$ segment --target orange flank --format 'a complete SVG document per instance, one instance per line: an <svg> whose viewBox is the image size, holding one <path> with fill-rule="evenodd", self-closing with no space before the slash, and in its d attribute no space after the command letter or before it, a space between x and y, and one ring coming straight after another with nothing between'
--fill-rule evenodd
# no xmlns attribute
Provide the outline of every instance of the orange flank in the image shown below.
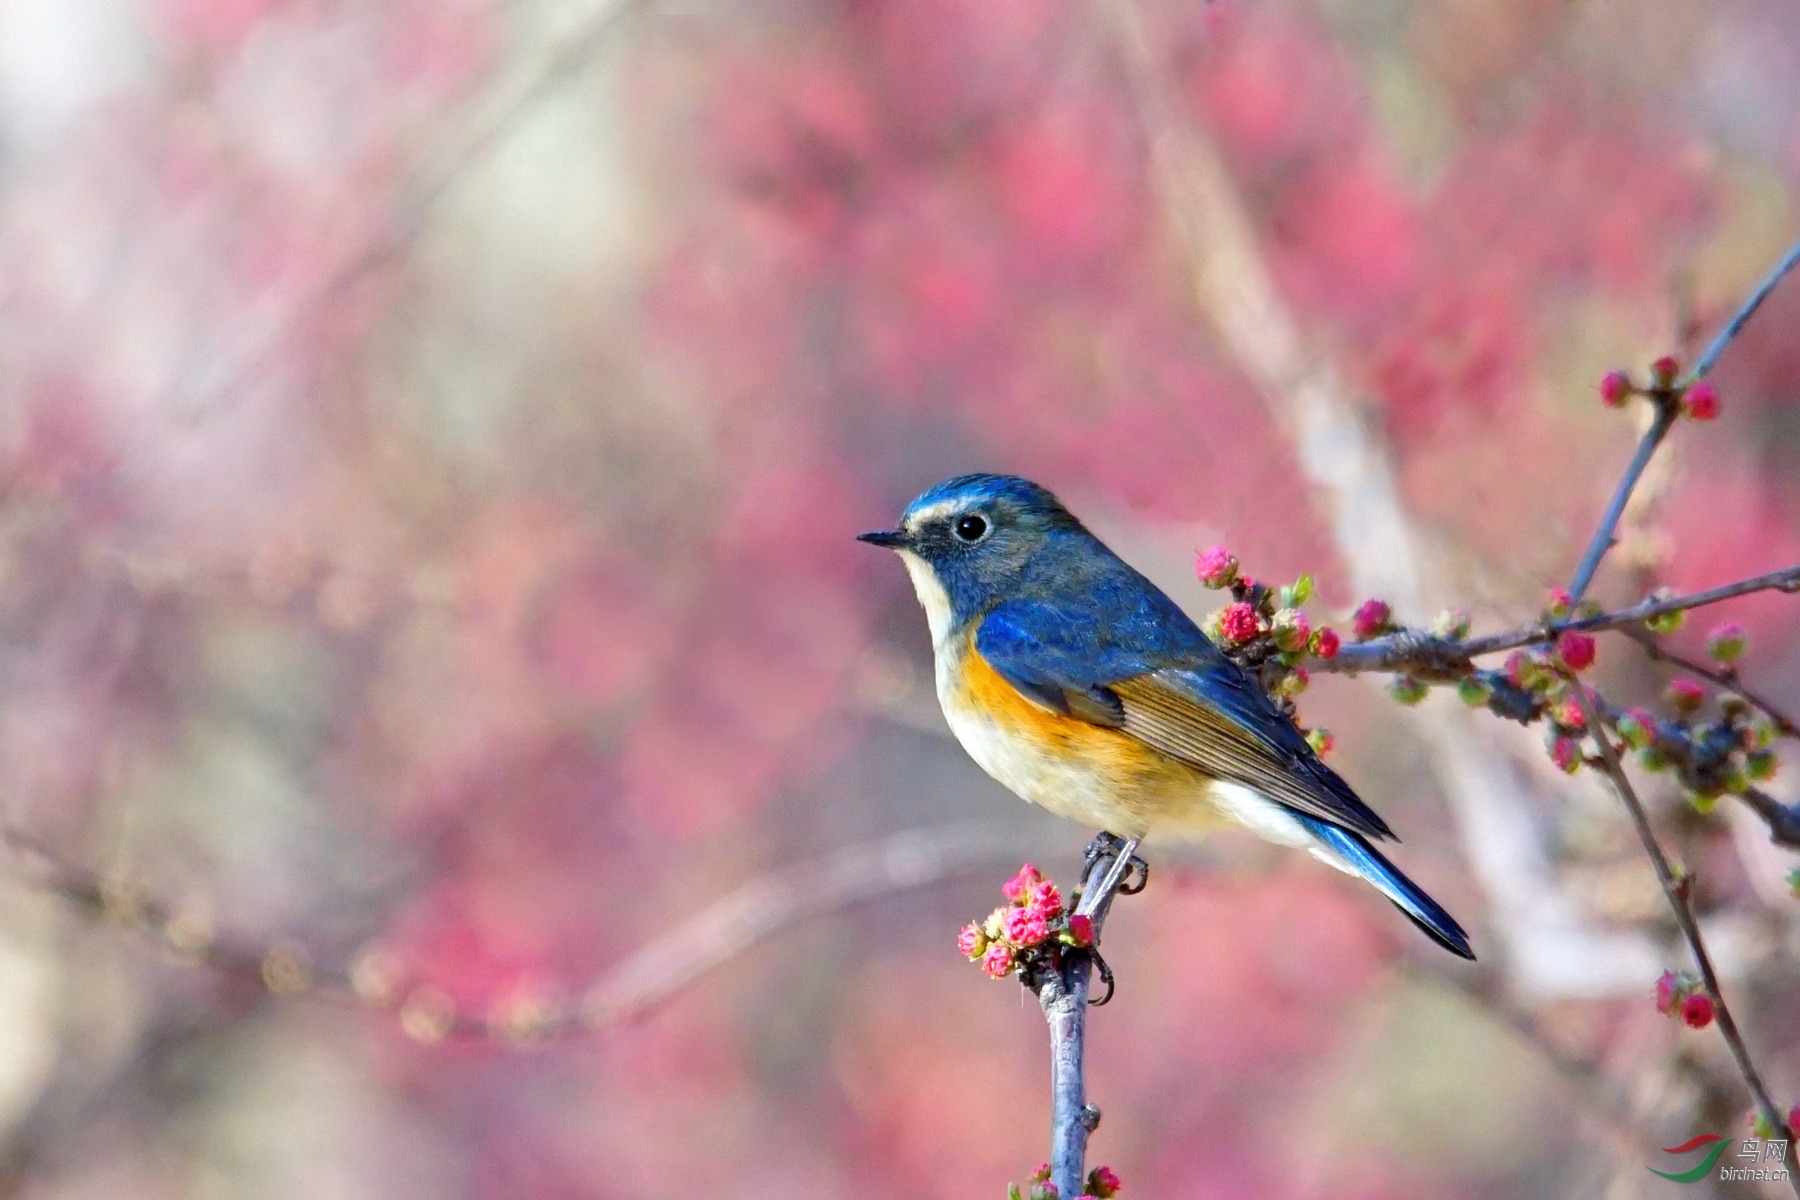
<svg viewBox="0 0 1800 1200"><path fill-rule="evenodd" d="M1153 828L1170 832L1199 832L1219 824L1219 815L1208 797L1209 779L1189 765L1164 756L1127 733L1052 710L1022 694L984 659L967 636L951 656L941 697L953 730L979 764L997 780L1025 798L1063 816L1124 835L1142 835Z"/></svg>

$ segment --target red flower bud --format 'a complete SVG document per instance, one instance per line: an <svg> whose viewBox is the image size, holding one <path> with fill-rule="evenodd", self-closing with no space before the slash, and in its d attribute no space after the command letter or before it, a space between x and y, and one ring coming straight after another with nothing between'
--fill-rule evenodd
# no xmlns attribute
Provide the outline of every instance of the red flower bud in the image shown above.
<svg viewBox="0 0 1800 1200"><path fill-rule="evenodd" d="M1631 395L1633 388L1628 375L1624 371L1614 370L1603 376L1599 385L1600 394L1604 404L1610 407L1618 407Z"/></svg>
<svg viewBox="0 0 1800 1200"><path fill-rule="evenodd" d="M1707 994L1697 992L1687 996L1681 1006L1681 1019L1691 1028L1702 1029L1711 1024L1715 1016L1714 1002Z"/></svg>
<svg viewBox="0 0 1800 1200"><path fill-rule="evenodd" d="M1578 770L1582 763L1582 757L1577 740L1567 737L1559 737L1554 742L1551 753L1553 760L1560 770L1571 774Z"/></svg>
<svg viewBox="0 0 1800 1200"><path fill-rule="evenodd" d="M1036 885L1030 892L1025 901L1027 908L1040 914L1047 919L1053 918L1063 911L1063 902L1058 889L1052 882L1045 880Z"/></svg>
<svg viewBox="0 0 1800 1200"><path fill-rule="evenodd" d="M1012 951L1002 943L995 943L988 948L981 961L982 969L991 977L997 979L1003 978L1010 973L1013 967Z"/></svg>
<svg viewBox="0 0 1800 1200"><path fill-rule="evenodd" d="M1092 946L1094 942L1094 932L1092 919L1089 915L1077 913L1069 918L1068 925L1069 933L1076 945L1084 947Z"/></svg>
<svg viewBox="0 0 1800 1200"><path fill-rule="evenodd" d="M1665 355L1655 360L1651 365L1651 372L1657 383L1665 387L1672 383L1680 371L1680 364L1674 357Z"/></svg>
<svg viewBox="0 0 1800 1200"><path fill-rule="evenodd" d="M978 923L972 922L963 927L958 936L957 945L959 952L972 961L980 959L986 951L988 943L986 936Z"/></svg>
<svg viewBox="0 0 1800 1200"><path fill-rule="evenodd" d="M1335 657L1341 646L1341 639L1333 629L1326 627L1314 633L1311 640L1311 651L1317 658L1330 659Z"/></svg>
<svg viewBox="0 0 1800 1200"><path fill-rule="evenodd" d="M1352 626L1355 636L1360 640L1367 640L1377 636L1387 629L1391 621L1391 611L1386 602L1372 597L1356 609L1352 617Z"/></svg>
<svg viewBox="0 0 1800 1200"><path fill-rule="evenodd" d="M1572 670L1579 672L1591 666L1595 660L1597 647L1595 640L1591 635L1575 631L1567 631L1559 636L1557 643L1557 651L1563 663Z"/></svg>
<svg viewBox="0 0 1800 1200"><path fill-rule="evenodd" d="M1089 1172L1086 1182L1085 1195L1093 1197L1097 1200L1109 1200L1121 1190L1122 1184L1118 1176L1109 1166L1097 1166Z"/></svg>
<svg viewBox="0 0 1800 1200"><path fill-rule="evenodd" d="M1716 391L1710 383L1702 381L1696 384L1687 391L1682 400L1684 410L1690 418L1701 421L1710 421L1716 419L1720 412L1720 402Z"/></svg>
<svg viewBox="0 0 1800 1200"><path fill-rule="evenodd" d="M1220 617L1220 628L1226 639L1232 643L1246 642L1256 637L1259 630L1259 623L1255 608L1247 602L1237 602L1224 609Z"/></svg>

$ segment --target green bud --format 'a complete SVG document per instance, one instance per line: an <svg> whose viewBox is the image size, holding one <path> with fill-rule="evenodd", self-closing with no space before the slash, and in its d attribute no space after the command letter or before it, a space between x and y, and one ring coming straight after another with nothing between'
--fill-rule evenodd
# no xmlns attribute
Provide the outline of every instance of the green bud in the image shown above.
<svg viewBox="0 0 1800 1200"><path fill-rule="evenodd" d="M1467 706L1477 708L1483 706L1487 703L1492 694L1490 686L1481 678L1471 675L1460 680L1457 685L1458 698Z"/></svg>
<svg viewBox="0 0 1800 1200"><path fill-rule="evenodd" d="M1313 577L1308 573L1300 576L1287 590L1289 594L1288 605L1296 607L1305 605L1314 595L1315 587Z"/></svg>
<svg viewBox="0 0 1800 1200"><path fill-rule="evenodd" d="M1652 745L1645 747L1639 751L1638 761L1642 768L1651 772L1660 772L1666 770L1670 765L1666 756Z"/></svg>
<svg viewBox="0 0 1800 1200"><path fill-rule="evenodd" d="M1768 749L1759 749L1747 753L1745 760L1745 772L1749 779L1756 782L1765 782L1773 778L1777 771L1778 761L1774 752Z"/></svg>
<svg viewBox="0 0 1800 1200"><path fill-rule="evenodd" d="M1734 763L1727 773L1724 785L1724 790L1735 795L1742 795L1750 789L1750 781L1744 768Z"/></svg>
<svg viewBox="0 0 1800 1200"><path fill-rule="evenodd" d="M1677 610L1644 619L1644 625L1649 631L1659 634L1667 634L1677 632L1683 627L1686 617L1686 610ZM1660 588L1645 599L1655 602L1659 602L1672 598L1673 594L1672 589Z"/></svg>
<svg viewBox="0 0 1800 1200"><path fill-rule="evenodd" d="M1695 811L1703 815L1712 813L1717 805L1717 796L1713 794L1689 793L1688 799Z"/></svg>
<svg viewBox="0 0 1800 1200"><path fill-rule="evenodd" d="M1396 677L1389 683L1389 691L1394 700L1403 705L1412 706L1421 702L1429 692L1428 685L1409 676L1401 675Z"/></svg>

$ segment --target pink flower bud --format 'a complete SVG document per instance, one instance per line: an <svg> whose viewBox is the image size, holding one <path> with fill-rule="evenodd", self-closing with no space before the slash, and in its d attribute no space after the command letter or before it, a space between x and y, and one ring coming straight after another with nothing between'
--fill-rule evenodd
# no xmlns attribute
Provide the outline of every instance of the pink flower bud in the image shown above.
<svg viewBox="0 0 1800 1200"><path fill-rule="evenodd" d="M1025 903L1028 909L1038 913L1046 919L1054 918L1063 911L1063 902L1058 889L1052 882L1046 880L1037 884L1028 895Z"/></svg>
<svg viewBox="0 0 1800 1200"><path fill-rule="evenodd" d="M1549 612L1552 617L1562 617L1567 615L1573 607L1574 602L1567 590L1560 587L1552 587L1549 592L1550 598Z"/></svg>
<svg viewBox="0 0 1800 1200"><path fill-rule="evenodd" d="M1651 373L1659 385L1666 387L1674 381L1680 370L1680 364L1674 357L1665 355L1655 360L1651 365Z"/></svg>
<svg viewBox="0 0 1800 1200"><path fill-rule="evenodd" d="M1012 951L1005 945L997 942L988 948L981 961L982 970L994 979L1003 978L1013 970Z"/></svg>
<svg viewBox="0 0 1800 1200"><path fill-rule="evenodd" d="M1576 740L1568 737L1558 737L1552 745L1551 756L1557 767L1566 773L1575 773L1582 764L1581 751Z"/></svg>
<svg viewBox="0 0 1800 1200"><path fill-rule="evenodd" d="M1051 1163L1047 1162L1041 1162L1034 1172L1032 1178L1032 1182L1046 1182L1050 1180L1052 1172Z"/></svg>
<svg viewBox="0 0 1800 1200"><path fill-rule="evenodd" d="M1683 1001L1681 1007L1681 1017L1685 1024L1694 1029L1703 1029L1712 1023L1715 1014L1714 1003L1710 996L1697 992L1687 996Z"/></svg>
<svg viewBox="0 0 1800 1200"><path fill-rule="evenodd" d="M1094 932L1092 919L1089 915L1077 913L1069 917L1068 926L1070 936L1077 946L1088 947L1094 945Z"/></svg>
<svg viewBox="0 0 1800 1200"><path fill-rule="evenodd" d="M1672 1014L1679 1004L1685 991L1681 980L1674 971L1666 970L1658 979L1655 990L1655 1003L1658 1011L1665 1014Z"/></svg>
<svg viewBox="0 0 1800 1200"><path fill-rule="evenodd" d="M1633 389L1629 376L1623 371L1615 370L1603 375L1599 385L1599 391L1604 404L1610 407L1618 407L1631 395Z"/></svg>
<svg viewBox="0 0 1800 1200"><path fill-rule="evenodd" d="M1332 628L1324 627L1312 634L1311 645L1312 653L1319 658L1328 660L1336 656L1341 646L1341 638Z"/></svg>
<svg viewBox="0 0 1800 1200"><path fill-rule="evenodd" d="M979 923L971 922L963 927L958 936L957 945L959 952L972 961L978 960L985 954L988 944L988 940Z"/></svg>
<svg viewBox="0 0 1800 1200"><path fill-rule="evenodd" d="M1025 903L1026 898L1037 885L1043 882L1043 876L1033 864L1025 863L1016 875L1003 884L1002 892L1006 899L1015 903Z"/></svg>
<svg viewBox="0 0 1800 1200"><path fill-rule="evenodd" d="M1049 937L1049 927L1045 915L1034 908L1010 908L1003 919L1003 930L1006 938L1015 948L1026 949L1037 946Z"/></svg>
<svg viewBox="0 0 1800 1200"><path fill-rule="evenodd" d="M1121 1190L1122 1184L1118 1176L1109 1166L1097 1166L1089 1172L1086 1182L1085 1194L1100 1200L1109 1200Z"/></svg>
<svg viewBox="0 0 1800 1200"><path fill-rule="evenodd" d="M1597 647L1595 640L1591 635L1575 631L1566 631L1558 637L1557 646L1558 654L1564 664L1573 671L1581 671L1591 666L1595 660Z"/></svg>
<svg viewBox="0 0 1800 1200"><path fill-rule="evenodd" d="M1385 602L1372 597L1356 609L1352 617L1352 629L1358 640L1367 640L1377 636L1387 629L1391 621L1391 610Z"/></svg>
<svg viewBox="0 0 1800 1200"><path fill-rule="evenodd" d="M1710 383L1702 381L1689 389L1684 396L1682 403L1686 415L1695 420L1708 421L1716 419L1720 412L1720 402L1716 391Z"/></svg>
<svg viewBox="0 0 1800 1200"><path fill-rule="evenodd" d="M1679 713L1690 713L1698 709L1704 701L1705 693L1699 685L1689 680L1678 679L1670 682L1665 690L1665 701Z"/></svg>
<svg viewBox="0 0 1800 1200"><path fill-rule="evenodd" d="M1584 711L1574 699L1567 699L1556 709L1555 718L1556 722L1568 729L1581 730L1586 729L1586 719Z"/></svg>
<svg viewBox="0 0 1800 1200"><path fill-rule="evenodd" d="M1196 572L1199 580L1209 588L1223 588L1231 585L1237 577L1239 563L1224 545L1216 545L1200 553L1196 560Z"/></svg>
<svg viewBox="0 0 1800 1200"><path fill-rule="evenodd" d="M1720 663L1729 664L1739 660L1747 647L1747 636L1741 625L1734 622L1727 622L1716 627L1707 635L1706 648L1708 655Z"/></svg>
<svg viewBox="0 0 1800 1200"><path fill-rule="evenodd" d="M1247 602L1237 602L1224 609L1220 618L1220 627L1223 634L1228 641L1235 644L1246 642L1256 637L1259 630L1259 623L1255 608Z"/></svg>

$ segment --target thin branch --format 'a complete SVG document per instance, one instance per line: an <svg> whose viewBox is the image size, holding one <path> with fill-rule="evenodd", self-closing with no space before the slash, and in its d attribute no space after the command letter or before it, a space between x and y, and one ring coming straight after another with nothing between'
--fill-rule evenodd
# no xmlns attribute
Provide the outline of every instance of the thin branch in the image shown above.
<svg viewBox="0 0 1800 1200"><path fill-rule="evenodd" d="M1591 737L1599 750L1602 769L1626 809L1697 966L1704 985L1715 1006L1715 1018L1739 1070L1752 1095L1759 1113L1780 1138L1792 1139L1782 1112L1776 1107L1748 1051L1734 1017L1726 1001L1711 958L1690 905L1691 878L1684 870L1679 876L1658 841L1648 815L1625 772L1617 750L1603 726L1601 709L1579 681L1570 676L1570 692L1582 709ZM1800 1197L1800 1174L1793 1174L1789 1181L1796 1195Z"/></svg>
<svg viewBox="0 0 1800 1200"><path fill-rule="evenodd" d="M1671 429L1680 412L1679 407L1672 395L1664 394L1651 397L1656 409L1654 419L1641 440L1631 461L1619 482L1595 532L1575 571L1569 590L1572 602L1577 604L1583 598L1605 554L1616 543L1616 529L1630 498L1650 460Z"/></svg>
<svg viewBox="0 0 1800 1200"><path fill-rule="evenodd" d="M542 61L511 93L490 101L484 114L456 145L415 169L412 180L401 188L397 210L366 247L295 304L286 317L224 371L192 402L188 415L194 421L210 414L225 398L242 393L246 384L278 355L297 332L343 298L358 283L399 256L420 236L443 198L470 168L492 154L541 101L585 67L625 21L656 0L602 0L599 10L549 50Z"/></svg>
<svg viewBox="0 0 1800 1200"><path fill-rule="evenodd" d="M1085 1186L1085 1159L1088 1137L1099 1122L1100 1112L1086 1102L1084 1068L1085 1020L1095 955L1084 953L1062 954L1058 965L1025 982L1035 991L1049 1029L1052 1073L1052 1126L1051 1179L1063 1197L1080 1197ZM1095 948L1111 905L1127 872L1138 842L1131 840L1115 848L1108 848L1093 859L1083 875L1081 900L1075 911L1092 919Z"/></svg>
<svg viewBox="0 0 1800 1200"><path fill-rule="evenodd" d="M1626 626L1621 632L1639 645L1653 661L1671 663L1738 696L1768 717L1780 736L1800 738L1800 725L1764 697L1744 686L1734 668L1718 669L1666 648L1655 635L1644 629Z"/></svg>
<svg viewBox="0 0 1800 1200"><path fill-rule="evenodd" d="M884 895L926 887L1017 861L1038 840L1029 830L1009 823L967 822L899 834L846 848L826 857L759 877L716 901L630 955L568 1004L522 997L487 1014L459 1011L452 997L428 981L405 978L374 954L347 965L320 964L291 941L264 946L239 937L220 937L189 914L88 869L63 861L38 841L16 830L0 828L0 842L24 878L84 910L125 923L167 945L181 960L280 994L394 1013L407 1033L423 1041L496 1037L519 1043L607 1030L647 1012L768 937L797 923Z"/></svg>
<svg viewBox="0 0 1800 1200"><path fill-rule="evenodd" d="M1777 285L1800 261L1800 242L1796 242L1764 278L1708 346L1695 365L1688 382L1695 381L1709 373L1727 348Z"/></svg>
<svg viewBox="0 0 1800 1200"><path fill-rule="evenodd" d="M1766 574L1682 596L1648 599L1626 608L1585 617L1539 622L1501 633L1465 640L1439 638L1418 630L1405 630L1365 642L1343 646L1332 659L1307 659L1307 670L1317 673L1356 673L1362 671L1399 671L1419 674L1421 678L1459 677L1467 672L1470 659L1526 646L1550 643L1566 631L1594 632L1617 629L1630 630L1655 617L1714 604L1743 595L1765 591L1800 592L1800 564Z"/></svg>

